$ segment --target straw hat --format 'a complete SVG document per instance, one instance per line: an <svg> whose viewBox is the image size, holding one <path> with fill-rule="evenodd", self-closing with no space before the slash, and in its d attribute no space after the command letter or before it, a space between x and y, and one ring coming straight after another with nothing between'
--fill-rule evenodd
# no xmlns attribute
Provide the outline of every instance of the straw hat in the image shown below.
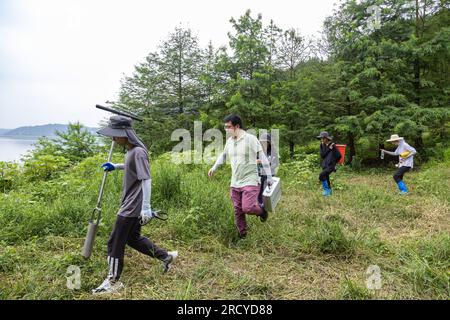
<svg viewBox="0 0 450 320"><path fill-rule="evenodd" d="M403 140L403 137L399 137L399 135L397 134L393 134L390 139L386 140L387 142L391 142L396 141Z"/></svg>

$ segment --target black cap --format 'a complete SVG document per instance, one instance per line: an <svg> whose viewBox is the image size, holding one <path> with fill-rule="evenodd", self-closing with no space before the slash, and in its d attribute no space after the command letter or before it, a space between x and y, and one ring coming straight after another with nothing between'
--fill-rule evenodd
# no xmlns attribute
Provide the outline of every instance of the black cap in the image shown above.
<svg viewBox="0 0 450 320"><path fill-rule="evenodd" d="M320 139L325 138L331 141L333 138L327 133L329 132L323 131L315 138Z"/></svg>

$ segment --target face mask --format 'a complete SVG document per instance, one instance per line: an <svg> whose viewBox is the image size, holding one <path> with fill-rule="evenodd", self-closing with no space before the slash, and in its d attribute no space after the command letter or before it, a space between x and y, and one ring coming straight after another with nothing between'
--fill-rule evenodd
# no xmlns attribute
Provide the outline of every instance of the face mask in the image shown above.
<svg viewBox="0 0 450 320"><path fill-rule="evenodd" d="M227 135L231 135L229 136L233 135L235 130L230 128L231 129L225 129Z"/></svg>

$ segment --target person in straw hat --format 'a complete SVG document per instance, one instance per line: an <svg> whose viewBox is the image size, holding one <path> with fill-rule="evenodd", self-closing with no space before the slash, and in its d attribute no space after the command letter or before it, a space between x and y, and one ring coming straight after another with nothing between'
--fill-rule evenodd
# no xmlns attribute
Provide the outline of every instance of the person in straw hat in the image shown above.
<svg viewBox="0 0 450 320"><path fill-rule="evenodd" d="M321 140L320 149L320 154L322 161L322 171L319 176L319 180L321 181L323 189L323 196L327 197L332 194L330 179L330 175L332 172L336 172L336 163L340 160L341 156L340 152L337 149L335 143L332 142L333 138L325 131L323 131L316 138Z"/></svg>
<svg viewBox="0 0 450 320"><path fill-rule="evenodd" d="M178 255L177 251L169 252L159 247L147 238L141 235L141 227L154 217L154 213L151 209L150 203L151 197L151 181L148 152L146 147L132 128L132 119L122 116L112 116L109 121L108 126L99 130L98 134L112 138L119 145L124 146L127 150L124 164L114 164L110 162L104 163L102 166L105 171L124 170L122 198L121 205L117 215L114 227L108 242L108 258L109 272L107 277L101 285L93 290L93 294L113 293L118 291L125 286L119 281L123 268L125 246L127 245L144 254L162 261L164 272L167 272Z"/></svg>
<svg viewBox="0 0 450 320"><path fill-rule="evenodd" d="M408 194L408 189L403 180L404 174L409 171L413 168L413 156L417 153L415 149L411 146L405 142L404 138L399 136L398 134L393 134L390 139L386 140L388 142L392 142L398 148L393 152L388 151L381 148L381 152L387 154L394 156L399 156L399 162L397 171L393 177L399 188L401 194Z"/></svg>

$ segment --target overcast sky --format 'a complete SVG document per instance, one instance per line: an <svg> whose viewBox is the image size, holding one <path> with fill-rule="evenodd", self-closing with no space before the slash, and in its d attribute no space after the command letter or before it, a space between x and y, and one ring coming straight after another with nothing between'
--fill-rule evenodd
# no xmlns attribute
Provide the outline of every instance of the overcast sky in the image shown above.
<svg viewBox="0 0 450 320"><path fill-rule="evenodd" d="M333 5L337 0L184 0L149 1L151 0L0 0L0 128L15 128L21 126L54 123L65 123L78 121L88 126L97 126L99 121L105 116L105 112L97 110L94 106L116 98L123 75L132 73L135 64L141 61L150 52L155 51L158 45L178 25L191 28L204 47L211 40L216 47L228 44L227 32L231 31L230 18L243 15L250 8L253 16L261 12L265 24L272 19L281 29L296 28L305 36L315 35L321 30L324 18L332 13Z"/></svg>

